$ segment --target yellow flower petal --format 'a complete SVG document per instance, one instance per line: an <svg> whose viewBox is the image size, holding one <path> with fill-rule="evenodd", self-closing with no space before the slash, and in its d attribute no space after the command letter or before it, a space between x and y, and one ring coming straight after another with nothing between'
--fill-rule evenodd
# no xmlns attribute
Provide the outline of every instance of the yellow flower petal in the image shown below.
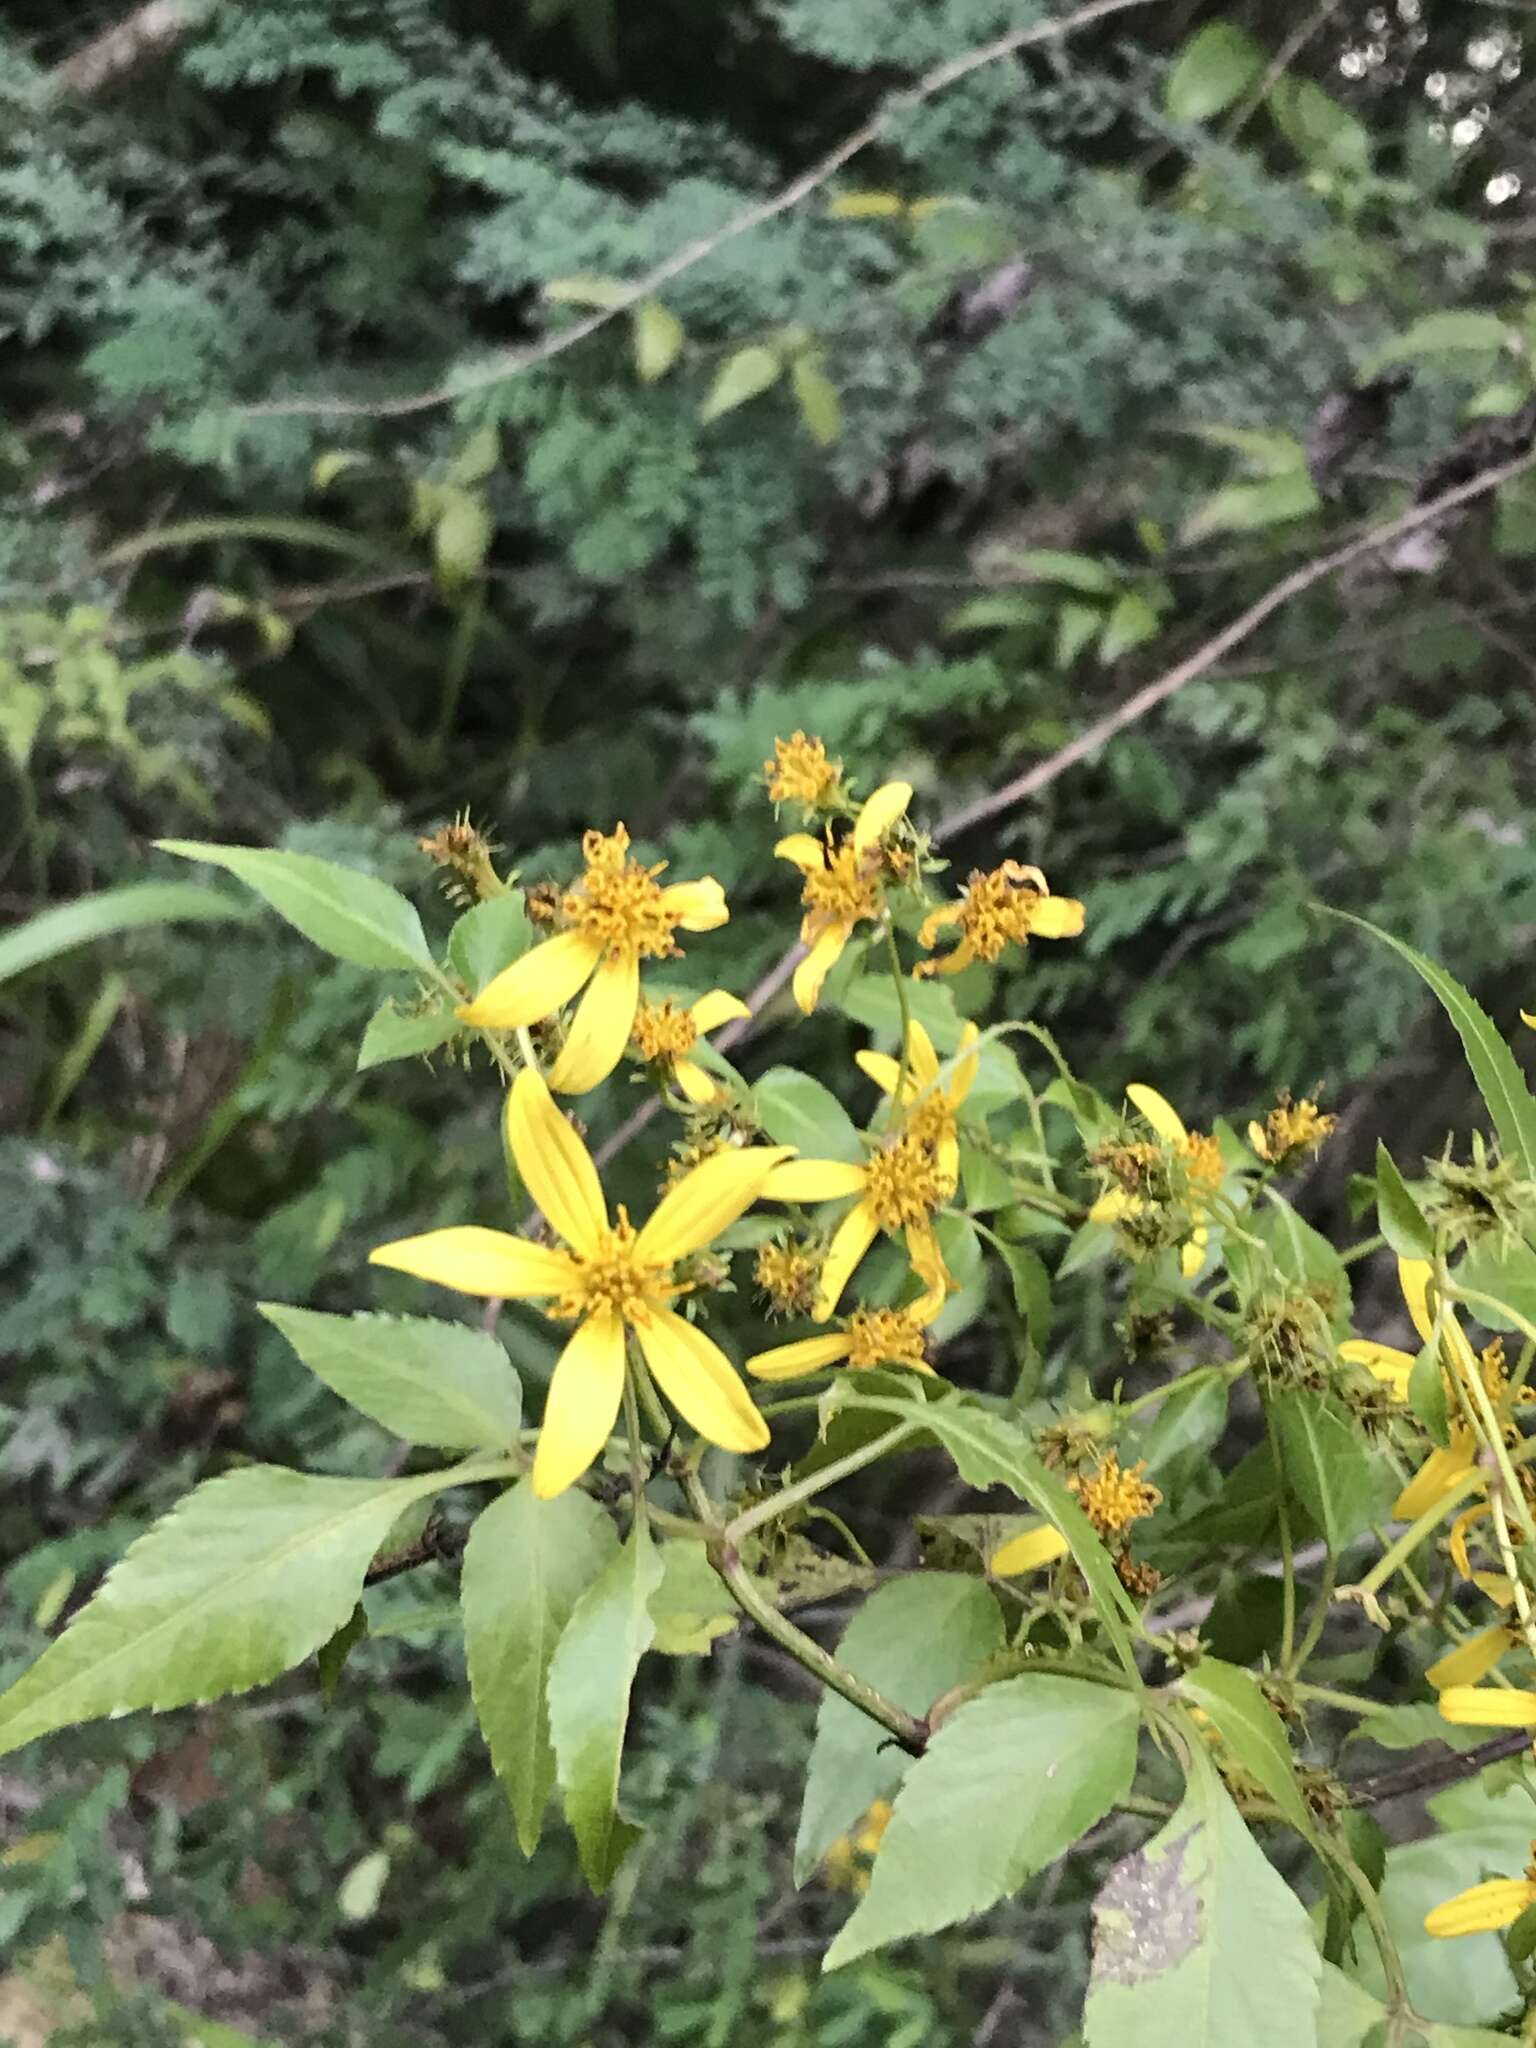
<svg viewBox="0 0 1536 2048"><path fill-rule="evenodd" d="M546 1500L562 1492L584 1473L601 1453L613 1429L622 1399L625 1364L624 1323L616 1311L580 1321L559 1357L551 1379L533 1469L535 1495Z"/></svg>
<svg viewBox="0 0 1536 2048"><path fill-rule="evenodd" d="M1080 935L1085 926L1085 907L1079 900L1053 895L1039 897L1030 910L1029 923L1031 937L1064 938Z"/></svg>
<svg viewBox="0 0 1536 2048"><path fill-rule="evenodd" d="M1465 1510L1453 1520L1448 1537L1448 1547L1453 1561L1462 1578L1470 1581L1472 1573L1467 1544L1468 1533L1478 1522L1491 1517L1491 1507L1485 1503Z"/></svg>
<svg viewBox="0 0 1536 2048"><path fill-rule="evenodd" d="M1203 1224L1199 1224L1181 1249L1180 1262L1182 1275L1186 1279L1194 1279L1204 1265L1209 1242L1209 1229Z"/></svg>
<svg viewBox="0 0 1536 2048"><path fill-rule="evenodd" d="M763 1448L770 1440L769 1428L725 1354L706 1334L670 1310L646 1310L634 1323L645 1358L663 1394L693 1428L709 1441L729 1451L748 1452Z"/></svg>
<svg viewBox="0 0 1536 2048"><path fill-rule="evenodd" d="M726 990L717 988L705 994L690 1006L688 1014L699 1034L711 1033L727 1022L746 1020L753 1015L747 1004Z"/></svg>
<svg viewBox="0 0 1536 2048"><path fill-rule="evenodd" d="M520 1071L506 1100L505 1125L508 1144L521 1177L553 1230L582 1258L594 1255L608 1226L607 1210L599 1177L587 1149L553 1099L543 1079L530 1068Z"/></svg>
<svg viewBox="0 0 1536 2048"><path fill-rule="evenodd" d="M838 924L822 933L816 940L807 955L795 969L792 984L794 998L802 1013L808 1015L814 1011L827 976L845 948L851 935L852 926Z"/></svg>
<svg viewBox="0 0 1536 2048"><path fill-rule="evenodd" d="M1425 1931L1436 1938L1450 1938L1470 1934L1499 1931L1513 1924L1530 1904L1536 1903L1536 1884L1526 1879L1491 1879L1465 1890L1431 1910L1424 1920Z"/></svg>
<svg viewBox="0 0 1536 2048"><path fill-rule="evenodd" d="M1064 1536L1051 1523L1043 1523L1036 1528L1023 1533L1001 1546L990 1560L990 1570L999 1577L1013 1577L1054 1561L1065 1554L1069 1547Z"/></svg>
<svg viewBox="0 0 1536 2048"><path fill-rule="evenodd" d="M875 1213L867 1201L861 1199L840 1223L828 1248L820 1276L818 1296L813 1312L813 1321L824 1322L830 1318L851 1275L868 1250L879 1230Z"/></svg>
<svg viewBox="0 0 1536 2048"><path fill-rule="evenodd" d="M1339 1356L1349 1362L1362 1366L1377 1379L1389 1387L1396 1399L1407 1400L1409 1380L1416 1361L1413 1355L1398 1349L1368 1340L1350 1339L1339 1345Z"/></svg>
<svg viewBox="0 0 1536 2048"><path fill-rule="evenodd" d="M980 1070L980 1054L968 1052L980 1036L978 1027L970 1020L963 1027L957 1051L968 1056L959 1060L948 1086L947 1097L952 1107L958 1108L966 1099L974 1085Z"/></svg>
<svg viewBox="0 0 1536 2048"><path fill-rule="evenodd" d="M1491 1686L1454 1686L1443 1689L1439 1694L1438 1705L1441 1716L1456 1725L1536 1729L1536 1694Z"/></svg>
<svg viewBox="0 0 1536 2048"><path fill-rule="evenodd" d="M1519 1013L1522 1021L1531 1028L1536 1029L1536 1013L1527 1012L1522 1009Z"/></svg>
<svg viewBox="0 0 1536 2048"><path fill-rule="evenodd" d="M1392 1519L1412 1522L1442 1498L1472 1466L1473 1456L1470 1441L1434 1450L1408 1482L1392 1508Z"/></svg>
<svg viewBox="0 0 1536 2048"><path fill-rule="evenodd" d="M920 1088L926 1088L936 1081L940 1063L930 1036L922 1024L914 1018L911 1024L907 1039L909 1070L916 1079Z"/></svg>
<svg viewBox="0 0 1536 2048"><path fill-rule="evenodd" d="M698 1106L708 1106L725 1099L728 1093L724 1086L695 1061L686 1057L673 1061L672 1077L688 1100Z"/></svg>
<svg viewBox="0 0 1536 2048"><path fill-rule="evenodd" d="M1428 1342L1433 1334L1433 1317L1429 1309L1428 1293L1433 1271L1431 1264L1424 1260L1400 1258L1397 1263L1400 1286L1414 1326L1422 1342Z"/></svg>
<svg viewBox="0 0 1536 2048"><path fill-rule="evenodd" d="M1089 1209L1087 1221L1106 1224L1112 1223L1127 1213L1132 1213L1139 1205L1136 1199L1120 1188L1110 1188L1098 1197Z"/></svg>
<svg viewBox="0 0 1536 2048"><path fill-rule="evenodd" d="M1126 1088L1126 1095L1159 1137L1169 1145L1183 1145L1187 1139L1187 1130L1176 1110L1158 1091L1146 1084L1132 1083Z"/></svg>
<svg viewBox="0 0 1536 2048"><path fill-rule="evenodd" d="M660 907L665 915L689 932L703 932L719 928L729 921L728 905L722 885L713 877L707 876L695 881L670 885L660 890Z"/></svg>
<svg viewBox="0 0 1536 2048"><path fill-rule="evenodd" d="M862 1164L837 1161L795 1159L775 1168L761 1192L766 1199L811 1203L845 1198L863 1192L868 1174Z"/></svg>
<svg viewBox="0 0 1536 2048"><path fill-rule="evenodd" d="M1424 1676L1437 1693L1454 1686L1474 1686L1490 1674L1515 1642L1514 1636L1504 1626L1494 1626L1468 1638L1429 1667Z"/></svg>
<svg viewBox="0 0 1536 2048"><path fill-rule="evenodd" d="M380 1245L369 1252L369 1262L478 1296L523 1299L547 1297L566 1292L576 1275L576 1266L567 1253L496 1230L473 1226L455 1226Z"/></svg>
<svg viewBox="0 0 1536 2048"><path fill-rule="evenodd" d="M826 867L825 851L822 841L808 832L796 832L781 838L773 848L774 856L790 861L803 871L815 871Z"/></svg>
<svg viewBox="0 0 1536 2048"><path fill-rule="evenodd" d="M457 1009L459 1018L477 1027L500 1029L522 1028L542 1020L562 1008L586 982L603 955L599 943L578 932L567 932L542 942L497 975L474 1001Z"/></svg>
<svg viewBox="0 0 1536 2048"><path fill-rule="evenodd" d="M847 1357L851 1341L847 1334L829 1334L822 1336L799 1340L753 1355L746 1360L745 1370L755 1377L770 1381L783 1381L802 1377L835 1364Z"/></svg>
<svg viewBox="0 0 1536 2048"><path fill-rule="evenodd" d="M875 1082L887 1096L894 1096L900 1073L900 1064L892 1055L863 1050L855 1053L855 1062L865 1074ZM909 1073L907 1092L910 1096L912 1078Z"/></svg>
<svg viewBox="0 0 1536 2048"><path fill-rule="evenodd" d="M671 1266L706 1245L754 1204L772 1173L793 1155L791 1147L750 1147L730 1149L713 1154L683 1176L663 1197L635 1240L633 1252L635 1262Z"/></svg>
<svg viewBox="0 0 1536 2048"><path fill-rule="evenodd" d="M548 1076L549 1087L564 1094L586 1093L608 1077L618 1065L631 1034L639 1002L639 962L633 953L609 952L592 977L574 1015L567 1040Z"/></svg>
<svg viewBox="0 0 1536 2048"><path fill-rule="evenodd" d="M922 1283L924 1291L907 1311L924 1328L937 1318L949 1294L955 1290L956 1284L945 1264L932 1224L910 1224L904 1233L908 1254L914 1272Z"/></svg>
<svg viewBox="0 0 1536 2048"><path fill-rule="evenodd" d="M1268 1160L1270 1155L1267 1132L1264 1125L1256 1120L1250 1120L1247 1130L1248 1143L1261 1159Z"/></svg>
<svg viewBox="0 0 1536 2048"><path fill-rule="evenodd" d="M862 807L853 827L852 843L855 850L860 852L875 844L906 811L913 793L912 785L904 782L890 782L876 789Z"/></svg>

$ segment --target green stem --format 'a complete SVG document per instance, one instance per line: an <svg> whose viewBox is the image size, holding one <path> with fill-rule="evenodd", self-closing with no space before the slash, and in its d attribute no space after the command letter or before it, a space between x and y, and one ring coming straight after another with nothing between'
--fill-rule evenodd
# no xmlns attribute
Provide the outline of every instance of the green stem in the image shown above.
<svg viewBox="0 0 1536 2048"><path fill-rule="evenodd" d="M1411 2009L1403 1966L1376 1890L1351 1856L1336 1841L1329 1843L1330 1853L1355 1890L1360 1902L1362 1913L1369 1926L1379 1954L1389 1996L1388 2003L1394 2015L1408 2013Z"/></svg>
<svg viewBox="0 0 1536 2048"><path fill-rule="evenodd" d="M723 1532L724 1541L737 1547L746 1535L873 1463L916 1432L916 1424L903 1424L810 1474L743 1512L727 1524Z"/></svg>
<svg viewBox="0 0 1536 2048"><path fill-rule="evenodd" d="M475 584L461 605L450 640L437 716L428 741L429 757L435 761L441 760L452 736L460 703L486 607L486 589L484 581Z"/></svg>
<svg viewBox="0 0 1536 2048"><path fill-rule="evenodd" d="M893 929L887 923L885 933L889 963L894 983L900 1024L900 1040L897 1083L890 1102L887 1121L892 1127L899 1121L910 1072L911 1034L910 998Z"/></svg>
<svg viewBox="0 0 1536 2048"><path fill-rule="evenodd" d="M635 1376L633 1370L626 1370L624 1377L623 1401L628 1447L632 1504L635 1520L643 1518L647 1512L645 1493L648 1475L635 1388Z"/></svg>
<svg viewBox="0 0 1536 2048"><path fill-rule="evenodd" d="M1381 1702L1371 1700L1337 1689L1293 1679L1287 1690L1296 1697L1362 1717L1381 1712Z"/></svg>
<svg viewBox="0 0 1536 2048"><path fill-rule="evenodd" d="M1303 1670L1316 1647L1327 1621L1338 1573L1338 1559L1331 1551L1325 1560L1312 1611L1300 1642L1296 1648L1292 1672Z"/></svg>

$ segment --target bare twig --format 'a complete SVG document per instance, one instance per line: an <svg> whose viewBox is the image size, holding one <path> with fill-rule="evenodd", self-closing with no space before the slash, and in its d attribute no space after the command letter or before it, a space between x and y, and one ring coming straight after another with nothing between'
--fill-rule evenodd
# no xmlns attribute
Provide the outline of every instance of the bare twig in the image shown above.
<svg viewBox="0 0 1536 2048"><path fill-rule="evenodd" d="M960 80L1029 46L1057 40L1112 14L1149 4L1151 0L1092 0L1059 19L1013 30L948 60L886 99L874 115L773 196L737 213L720 229L683 246L643 276L611 304L530 345L508 351L487 367L415 393L374 402L327 396L270 401L236 409L244 416L333 415L394 418L441 406L497 384L556 357L582 342L732 241L788 211L815 192L853 158L881 139L901 114L933 98Z"/></svg>
<svg viewBox="0 0 1536 2048"><path fill-rule="evenodd" d="M181 0L149 0L93 38L55 68L51 78L61 89L88 98L157 58L167 55L191 23Z"/></svg>
<svg viewBox="0 0 1536 2048"><path fill-rule="evenodd" d="M1442 1789L1477 1774L1488 1765L1517 1756L1531 1747L1532 1738L1530 1730L1508 1731L1468 1751L1430 1758L1354 1782L1347 1789L1353 1807L1376 1806L1409 1794L1421 1794Z"/></svg>

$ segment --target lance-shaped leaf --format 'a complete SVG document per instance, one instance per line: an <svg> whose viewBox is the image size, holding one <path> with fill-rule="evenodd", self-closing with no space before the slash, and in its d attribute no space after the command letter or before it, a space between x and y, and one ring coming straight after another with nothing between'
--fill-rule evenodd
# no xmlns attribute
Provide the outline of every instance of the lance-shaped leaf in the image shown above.
<svg viewBox="0 0 1536 2048"><path fill-rule="evenodd" d="M61 1638L0 1699L0 1754L65 1726L139 1709L161 1710L201 1702L266 1683L312 1654L346 1623L358 1601L367 1565L405 1507L474 1472L470 1467L394 1480L318 1477L269 1466L252 1466L203 1483L135 1542Z"/></svg>
<svg viewBox="0 0 1536 2048"><path fill-rule="evenodd" d="M1280 1717L1250 1673L1213 1657L1205 1657L1180 1680L1180 1690L1207 1714L1238 1763L1260 1784L1287 1819L1309 1840L1315 1836L1315 1825L1298 1783L1294 1757Z"/></svg>
<svg viewBox="0 0 1536 2048"><path fill-rule="evenodd" d="M450 1448L498 1450L515 1441L521 1424L521 1386L504 1350L494 1337L465 1325L426 1318L400 1318L368 1313L344 1316L265 1302L260 1311L282 1332L307 1367L351 1405L406 1441Z"/></svg>
<svg viewBox="0 0 1536 2048"><path fill-rule="evenodd" d="M1281 1457L1285 1482L1317 1524L1335 1554L1383 1514L1396 1485L1385 1457L1365 1440L1347 1413L1332 1399L1300 1387L1279 1391L1270 1402L1269 1413Z"/></svg>
<svg viewBox="0 0 1536 2048"><path fill-rule="evenodd" d="M311 942L342 960L367 968L415 971L434 967L416 909L398 891L373 876L305 854L168 839L155 843L163 851L226 869L250 887Z"/></svg>

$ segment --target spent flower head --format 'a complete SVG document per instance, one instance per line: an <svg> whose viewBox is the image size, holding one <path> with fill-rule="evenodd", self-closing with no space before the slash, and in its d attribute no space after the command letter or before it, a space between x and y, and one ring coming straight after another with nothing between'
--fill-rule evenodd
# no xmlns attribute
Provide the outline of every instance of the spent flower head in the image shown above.
<svg viewBox="0 0 1536 2048"><path fill-rule="evenodd" d="M1322 1113L1315 1101L1305 1098L1295 1102L1288 1090L1281 1090L1262 1124L1255 1120L1248 1125L1249 1142L1260 1158L1282 1170L1292 1167L1316 1153L1337 1126L1337 1116Z"/></svg>
<svg viewBox="0 0 1536 2048"><path fill-rule="evenodd" d="M797 729L789 739L776 738L773 756L762 765L770 800L776 805L790 801L811 812L832 808L843 795L843 763L830 759L822 741Z"/></svg>

